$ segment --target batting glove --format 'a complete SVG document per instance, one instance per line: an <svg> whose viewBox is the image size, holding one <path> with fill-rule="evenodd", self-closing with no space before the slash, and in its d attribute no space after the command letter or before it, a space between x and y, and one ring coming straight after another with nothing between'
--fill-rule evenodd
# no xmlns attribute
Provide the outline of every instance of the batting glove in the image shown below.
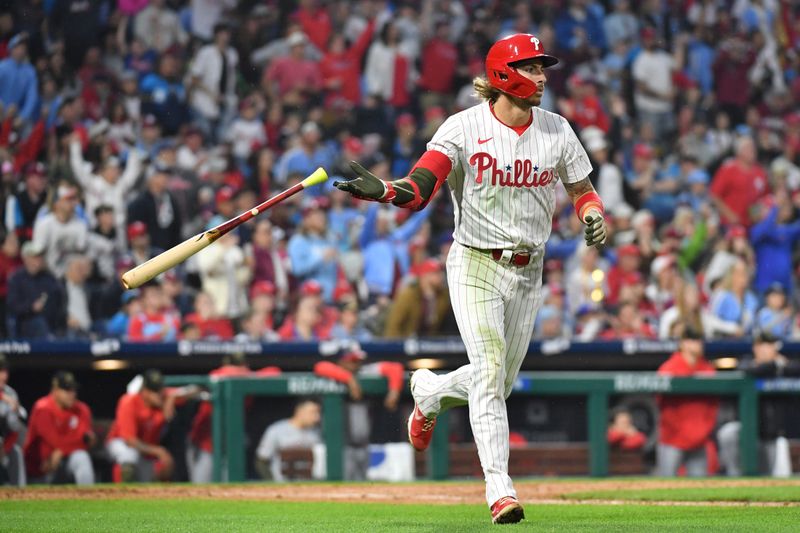
<svg viewBox="0 0 800 533"><path fill-rule="evenodd" d="M598 246L606 242L607 232L604 218L601 213L595 210L591 210L585 217L584 221L586 225L585 234L585 238L587 246Z"/></svg>
<svg viewBox="0 0 800 533"><path fill-rule="evenodd" d="M351 160L350 167L357 176L356 178L345 182L336 181L332 184L339 189L352 195L357 198L387 203L391 201L395 196L395 192L391 186L370 172L357 162Z"/></svg>

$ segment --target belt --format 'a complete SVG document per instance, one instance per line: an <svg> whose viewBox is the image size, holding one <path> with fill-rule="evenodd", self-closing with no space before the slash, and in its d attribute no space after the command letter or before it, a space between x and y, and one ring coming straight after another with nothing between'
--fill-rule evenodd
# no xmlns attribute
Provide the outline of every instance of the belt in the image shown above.
<svg viewBox="0 0 800 533"><path fill-rule="evenodd" d="M528 252L514 252L510 250L494 249L490 251L493 259L498 262L504 263L521 267L529 265L531 258L531 254Z"/></svg>
<svg viewBox="0 0 800 533"><path fill-rule="evenodd" d="M512 250L498 249L480 249L465 245L465 247L478 251L478 252L490 254L495 261L502 263L520 267L527 266L531 260L531 252L513 252Z"/></svg>

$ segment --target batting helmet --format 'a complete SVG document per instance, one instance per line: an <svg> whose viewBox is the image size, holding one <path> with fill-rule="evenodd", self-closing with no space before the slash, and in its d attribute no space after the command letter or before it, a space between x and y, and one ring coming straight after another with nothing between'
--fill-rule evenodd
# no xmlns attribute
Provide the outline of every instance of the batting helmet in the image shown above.
<svg viewBox="0 0 800 533"><path fill-rule="evenodd" d="M537 91L537 85L527 78L518 73L513 63L536 58L541 58L544 68L558 64L558 59L545 53L544 48L539 39L532 35L519 33L509 36L498 41L490 48L486 60L486 73L489 84L499 90L519 98L528 98Z"/></svg>

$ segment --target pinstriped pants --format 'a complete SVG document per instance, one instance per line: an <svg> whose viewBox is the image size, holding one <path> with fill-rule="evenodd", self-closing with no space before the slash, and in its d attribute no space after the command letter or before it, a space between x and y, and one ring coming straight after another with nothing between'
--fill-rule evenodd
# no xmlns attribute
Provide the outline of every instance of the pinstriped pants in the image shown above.
<svg viewBox="0 0 800 533"><path fill-rule="evenodd" d="M495 262L487 253L465 247L454 242L447 260L447 275L452 305L458 326L467 351L469 363L448 374L440 375L424 372L415 381L415 396L423 415L434 415L452 407L468 404L471 425L486 483L486 498L489 506L503 496L517 496L508 473L509 445L509 428L505 400L509 396L530 343L536 314L541 302L541 281L544 249L534 251L529 264L524 268Z"/></svg>

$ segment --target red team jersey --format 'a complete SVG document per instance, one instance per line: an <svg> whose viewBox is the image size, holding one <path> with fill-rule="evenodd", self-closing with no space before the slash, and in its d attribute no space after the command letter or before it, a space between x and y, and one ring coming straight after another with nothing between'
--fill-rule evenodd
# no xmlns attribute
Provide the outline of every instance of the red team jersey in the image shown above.
<svg viewBox="0 0 800 533"><path fill-rule="evenodd" d="M121 397L117 406L116 417L106 440L110 441L115 438L130 439L137 438L148 445L159 445L161 433L166 421L161 409L151 407L147 405L141 395L142 394L126 394Z"/></svg>
<svg viewBox="0 0 800 533"><path fill-rule="evenodd" d="M87 448L83 438L87 433L92 431L92 415L90 409L85 403L76 400L74 405L69 409L63 409L55 401L51 394L40 399L35 403L31 414L27 436L24 445L24 454L27 471L31 477L40 477L45 474L42 470L42 465L51 455L55 449L61 450L65 457L78 450L83 450Z"/></svg>

